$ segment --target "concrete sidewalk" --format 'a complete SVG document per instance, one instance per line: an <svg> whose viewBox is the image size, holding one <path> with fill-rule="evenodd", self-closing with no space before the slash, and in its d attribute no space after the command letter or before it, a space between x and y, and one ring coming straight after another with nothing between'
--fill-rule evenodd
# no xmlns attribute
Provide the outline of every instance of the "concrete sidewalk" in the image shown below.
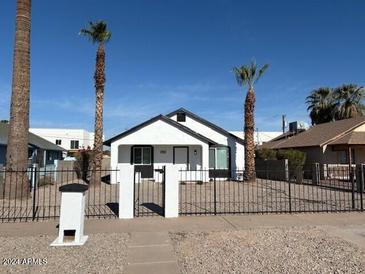
<svg viewBox="0 0 365 274"><path fill-rule="evenodd" d="M104 233L119 233L142 232L176 232L183 231L187 232L192 231L219 231L249 229L264 227L313 226L331 226L341 228L357 225L365 225L365 213L319 213L295 214L240 215L200 216L190 216L168 219L160 217L150 217L136 218L128 220L114 219L87 219L85 222L85 234ZM0 223L0 235L5 236L57 235L57 229L58 221L52 221L4 223Z"/></svg>
<svg viewBox="0 0 365 274"><path fill-rule="evenodd" d="M365 225L365 213L318 213L296 214L238 215L202 216L190 216L168 219L160 217L150 217L136 218L128 220L114 219L87 219L85 222L85 234L104 233L119 233L142 232L158 232L221 231L247 229L252 229L262 227L322 226L327 226L340 228L344 229L351 226ZM0 223L0 235L5 236L14 236L57 235L57 229L58 221L44 221L40 222L10 223Z"/></svg>

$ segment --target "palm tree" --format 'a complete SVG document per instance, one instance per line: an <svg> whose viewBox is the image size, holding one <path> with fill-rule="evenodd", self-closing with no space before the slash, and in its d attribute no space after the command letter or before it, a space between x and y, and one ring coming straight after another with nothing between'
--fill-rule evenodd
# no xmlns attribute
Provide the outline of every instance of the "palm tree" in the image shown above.
<svg viewBox="0 0 365 274"><path fill-rule="evenodd" d="M31 0L17 0L16 13L16 24L15 39L13 59L12 86L12 90L10 110L10 116L8 138L7 146L6 165L7 175L5 181L5 185L3 194L8 198L13 199L17 197L27 197L29 194L29 186L26 174L28 163L28 142L29 120L30 80L30 38L31 16Z"/></svg>
<svg viewBox="0 0 365 274"><path fill-rule="evenodd" d="M240 86L248 86L248 91L246 95L244 107L244 128L245 150L245 169L246 175L248 180L254 180L255 176L255 166L254 151L255 147L254 138L254 116L255 100L254 85L260 78L265 72L269 65L267 63L258 70L256 63L252 60L251 64L233 68L234 73L237 81Z"/></svg>
<svg viewBox="0 0 365 274"><path fill-rule="evenodd" d="M365 95L365 88L356 86L355 84L345 84L341 86L334 89L333 94L335 100L334 115L335 119L338 120L351 118L364 115L365 113L365 107L363 102Z"/></svg>
<svg viewBox="0 0 365 274"><path fill-rule="evenodd" d="M106 22L102 21L97 21L95 22L90 22L88 28L81 29L80 34L87 36L92 42L98 44L96 56L96 64L94 77L96 93L95 121L94 130L95 128L94 141L94 149L93 170L94 178L91 180L95 183L101 183L101 177L96 175L96 171L101 171L102 164L103 150L103 99L104 95L105 75L105 43L110 40L112 32L108 31Z"/></svg>
<svg viewBox="0 0 365 274"><path fill-rule="evenodd" d="M313 125L318 124L329 122L333 120L333 112L335 104L334 99L333 93L333 89L328 87L320 87L320 88L313 90L310 95L306 97L307 111L310 111L310 117Z"/></svg>

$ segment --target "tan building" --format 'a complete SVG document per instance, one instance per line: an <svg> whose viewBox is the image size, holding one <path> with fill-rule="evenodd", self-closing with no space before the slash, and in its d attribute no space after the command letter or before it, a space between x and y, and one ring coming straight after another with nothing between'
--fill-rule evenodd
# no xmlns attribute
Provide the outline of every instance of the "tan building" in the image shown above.
<svg viewBox="0 0 365 274"><path fill-rule="evenodd" d="M353 118L316 125L305 131L292 136L286 134L262 145L260 148L285 149L295 149L306 153L307 156L305 168L310 168L311 163L332 164L349 164L350 162L354 164L365 163L365 117L356 117L358 118Z"/></svg>

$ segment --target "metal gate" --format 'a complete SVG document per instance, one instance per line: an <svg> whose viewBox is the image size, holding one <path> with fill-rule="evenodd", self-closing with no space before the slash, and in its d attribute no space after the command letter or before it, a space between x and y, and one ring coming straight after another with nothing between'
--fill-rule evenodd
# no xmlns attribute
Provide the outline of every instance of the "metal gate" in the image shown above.
<svg viewBox="0 0 365 274"><path fill-rule="evenodd" d="M142 178L141 173L138 169L135 168L134 173L134 217L151 216L164 216L165 190L165 166L160 168L154 169L152 178Z"/></svg>

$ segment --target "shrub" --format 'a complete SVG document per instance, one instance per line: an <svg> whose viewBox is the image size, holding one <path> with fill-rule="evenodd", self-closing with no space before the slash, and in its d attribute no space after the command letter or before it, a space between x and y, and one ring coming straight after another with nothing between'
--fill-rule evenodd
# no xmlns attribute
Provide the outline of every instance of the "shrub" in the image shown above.
<svg viewBox="0 0 365 274"><path fill-rule="evenodd" d="M278 150L277 153L277 159L280 160L284 159L288 159L289 169L293 170L303 166L305 162L306 158L306 154L303 152L297 150L291 149L287 149L289 150Z"/></svg>
<svg viewBox="0 0 365 274"><path fill-rule="evenodd" d="M276 156L277 153L276 150L265 148L263 148L256 151L256 158L262 160L275 160L277 159Z"/></svg>
<svg viewBox="0 0 365 274"><path fill-rule="evenodd" d="M74 166L78 179L82 179L83 181L88 182L93 159L93 151L90 149L83 149L78 151L75 155L76 161Z"/></svg>
<svg viewBox="0 0 365 274"><path fill-rule="evenodd" d="M284 149L279 150L263 148L256 151L256 157L257 159L266 160L279 160L288 159L289 169L293 170L304 165L306 158L306 154L303 152L297 150L291 149L284 150Z"/></svg>

